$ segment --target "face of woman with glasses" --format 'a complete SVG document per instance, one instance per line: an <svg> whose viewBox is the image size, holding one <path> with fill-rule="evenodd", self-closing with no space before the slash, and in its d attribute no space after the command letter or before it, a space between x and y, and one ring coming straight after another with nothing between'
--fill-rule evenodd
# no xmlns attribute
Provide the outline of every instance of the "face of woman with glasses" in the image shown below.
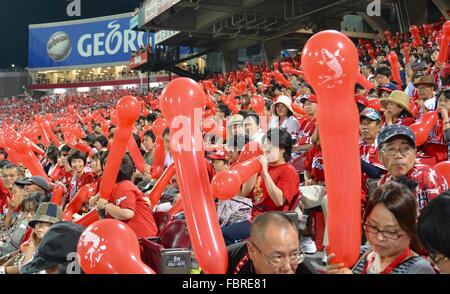
<svg viewBox="0 0 450 294"><path fill-rule="evenodd" d="M394 215L382 204L378 204L373 208L364 225L367 238L374 251L382 257L393 257L402 253L410 244L411 238L400 226Z"/></svg>
<svg viewBox="0 0 450 294"><path fill-rule="evenodd" d="M293 226L283 227L273 225L269 225L266 229L264 236L261 241L259 238L252 238L248 243L249 255L258 274L294 274L300 262L303 261L303 255L300 250L298 234Z"/></svg>

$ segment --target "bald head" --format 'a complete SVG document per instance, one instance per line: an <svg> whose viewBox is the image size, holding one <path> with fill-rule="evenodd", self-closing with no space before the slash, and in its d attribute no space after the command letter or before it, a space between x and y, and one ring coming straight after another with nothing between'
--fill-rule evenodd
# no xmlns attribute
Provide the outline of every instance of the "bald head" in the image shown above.
<svg viewBox="0 0 450 294"><path fill-rule="evenodd" d="M259 241L264 242L267 238L266 236L271 232L275 231L288 230L294 230L298 235L296 226L285 214L281 212L270 211L260 215L256 217L251 227L250 239L257 242Z"/></svg>

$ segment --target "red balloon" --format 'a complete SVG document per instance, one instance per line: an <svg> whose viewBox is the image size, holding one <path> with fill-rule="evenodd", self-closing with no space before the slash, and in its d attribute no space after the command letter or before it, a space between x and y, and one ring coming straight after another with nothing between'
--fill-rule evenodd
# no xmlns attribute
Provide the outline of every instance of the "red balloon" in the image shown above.
<svg viewBox="0 0 450 294"><path fill-rule="evenodd" d="M395 52L391 52L388 58L391 64L392 74L393 79L397 84L398 88L402 89L402 80L401 80L399 67L398 58L397 54Z"/></svg>
<svg viewBox="0 0 450 294"><path fill-rule="evenodd" d="M135 97L129 96L125 96L119 100L117 105L118 127L115 133L113 142L108 156L106 161L106 165L102 176L99 189L100 195L102 198L109 199L113 189L127 145L131 136L133 123L136 121L140 114L140 106L139 102Z"/></svg>
<svg viewBox="0 0 450 294"><path fill-rule="evenodd" d="M104 219L96 222L87 227L80 237L77 248L78 261L83 270L87 274L154 274L155 272L141 261L140 254L140 249L137 236L130 227L118 220L112 219Z"/></svg>
<svg viewBox="0 0 450 294"><path fill-rule="evenodd" d="M205 163L202 135L198 126L193 124L196 109L203 109L206 100L204 92L195 81L187 78L177 78L169 83L163 91L160 97L162 114L170 122L171 130L171 148L174 159L180 193L183 199L183 206L194 252L201 268L207 273L226 273L228 262L227 251L218 220L213 198L210 189L210 185ZM177 132L190 133L185 136L183 142L188 144L179 145L174 136Z"/></svg>
<svg viewBox="0 0 450 294"><path fill-rule="evenodd" d="M85 201L89 200L89 198L95 195L96 190L92 185L88 184L80 188L73 198L66 207L63 213L62 217L63 221L71 222L72 220L72 215L78 212L79 210L82 206Z"/></svg>
<svg viewBox="0 0 450 294"><path fill-rule="evenodd" d="M259 115L263 115L263 114L265 107L265 103L264 98L259 95L254 95L251 100L250 103L252 109Z"/></svg>
<svg viewBox="0 0 450 294"><path fill-rule="evenodd" d="M374 88L374 85L368 80L362 74L358 72L357 78L357 82L368 92L373 88Z"/></svg>
<svg viewBox="0 0 450 294"><path fill-rule="evenodd" d="M211 183L212 193L214 197L224 200L232 198L237 195L240 191L241 186L253 175L261 171L261 165L256 156L241 163L236 164L229 170L222 171L216 174L213 178Z"/></svg>
<svg viewBox="0 0 450 294"><path fill-rule="evenodd" d="M442 161L435 165L434 168L436 170L446 179L447 183L450 183L450 161Z"/></svg>
<svg viewBox="0 0 450 294"><path fill-rule="evenodd" d="M36 123L37 123L39 133L41 137L41 143L46 147L48 147L50 144L50 138L49 138L47 133L44 128L43 121L43 119L41 115L36 115L35 118Z"/></svg>
<svg viewBox="0 0 450 294"><path fill-rule="evenodd" d="M257 157L264 154L264 152L261 148L261 146L258 142L254 141L248 142L250 143L245 144L239 155L239 157L237 161L237 163L241 163L246 161L252 158Z"/></svg>
<svg viewBox="0 0 450 294"><path fill-rule="evenodd" d="M295 114L296 113L303 116L307 114L303 108L302 108L298 105L293 102L292 101L291 106L293 110Z"/></svg>
<svg viewBox="0 0 450 294"><path fill-rule="evenodd" d="M90 211L90 212L86 214L82 217L73 223L81 225L85 227L86 227L100 219L98 214L96 208L95 208Z"/></svg>
<svg viewBox="0 0 450 294"><path fill-rule="evenodd" d="M174 215L175 215L183 211L182 199L181 197L177 199L173 206L169 209L168 214L170 219L172 219Z"/></svg>
<svg viewBox="0 0 450 294"><path fill-rule="evenodd" d="M50 181L47 175L43 169L39 161L34 154L31 148L30 140L22 136L18 136L15 142L15 146L16 150L20 155L23 164L25 165L32 175L41 176L49 182Z"/></svg>
<svg viewBox="0 0 450 294"><path fill-rule="evenodd" d="M439 54L437 60L438 61L442 63L446 63L448 58L448 47L450 43L450 21L446 21L443 27L443 36L442 40L439 44Z"/></svg>
<svg viewBox="0 0 450 294"><path fill-rule="evenodd" d="M409 48L409 44L406 42L404 42L402 46L403 48L403 52L405 60L405 64L408 64L410 59L410 57L409 52L410 54Z"/></svg>
<svg viewBox="0 0 450 294"><path fill-rule="evenodd" d="M291 83L284 77L284 75L277 70L275 70L274 72L273 70L273 75L275 79L275 80L279 85L289 89L290 88L292 87Z"/></svg>
<svg viewBox="0 0 450 294"><path fill-rule="evenodd" d="M409 126L409 127L414 133L416 137L416 145L418 146L422 145L427 141L429 133L434 127L436 124L438 119L438 115L435 110L434 112L430 112L423 114L421 118L414 123L410 125Z"/></svg>
<svg viewBox="0 0 450 294"><path fill-rule="evenodd" d="M167 122L164 118L159 118L155 120L155 121L152 125L152 129L156 137L162 137L163 135L164 130L169 127L168 123Z"/></svg>
<svg viewBox="0 0 450 294"><path fill-rule="evenodd" d="M361 212L360 201L361 173L358 137L359 114L354 101L354 89L358 72L358 56L357 51L352 41L342 33L335 31L321 31L310 38L305 45L302 54L302 66L306 77L317 94L318 102L318 110L317 117L324 163L326 167L325 172L329 208L328 223L329 240L328 253L334 252L336 256L332 262L337 263L343 262L348 268L355 263L359 256L361 236ZM338 100L335 93L339 93Z"/></svg>
<svg viewBox="0 0 450 294"><path fill-rule="evenodd" d="M74 145L73 148L78 150L82 152L90 157L92 157L94 153L91 147L84 143L78 143Z"/></svg>
<svg viewBox="0 0 450 294"><path fill-rule="evenodd" d="M382 107L381 103L380 105L380 100L378 98L374 98L372 99L368 99L368 103L367 107L372 108L378 111L381 111Z"/></svg>
<svg viewBox="0 0 450 294"><path fill-rule="evenodd" d="M146 172L145 171L145 162L140 150L135 139L134 140L134 136L130 136L130 138L127 146L128 148L129 153L135 164L137 169L138 170L142 173Z"/></svg>
<svg viewBox="0 0 450 294"><path fill-rule="evenodd" d="M170 164L166 169L158 180L155 184L151 191L149 192L148 196L153 206L155 206L159 201L166 187L175 174L175 168L174 164Z"/></svg>
<svg viewBox="0 0 450 294"><path fill-rule="evenodd" d="M61 205L62 198L64 194L64 187L60 185L57 185L54 189L52 193L52 196L50 202L57 204L58 206Z"/></svg>

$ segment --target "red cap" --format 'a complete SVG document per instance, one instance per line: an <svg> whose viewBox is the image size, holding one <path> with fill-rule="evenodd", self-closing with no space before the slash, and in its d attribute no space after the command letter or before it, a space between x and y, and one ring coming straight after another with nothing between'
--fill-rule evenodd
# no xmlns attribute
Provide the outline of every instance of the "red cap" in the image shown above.
<svg viewBox="0 0 450 294"><path fill-rule="evenodd" d="M368 102L367 98L363 95L355 95L355 102L358 103L359 103L367 107L368 106Z"/></svg>
<svg viewBox="0 0 450 294"><path fill-rule="evenodd" d="M229 160L229 153L224 149L218 149L214 151L207 155L208 158L215 160Z"/></svg>

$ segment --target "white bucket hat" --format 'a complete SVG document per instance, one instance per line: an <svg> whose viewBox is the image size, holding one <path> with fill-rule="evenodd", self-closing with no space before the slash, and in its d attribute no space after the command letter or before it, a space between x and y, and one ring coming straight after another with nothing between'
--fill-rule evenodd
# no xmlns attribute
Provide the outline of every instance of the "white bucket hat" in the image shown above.
<svg viewBox="0 0 450 294"><path fill-rule="evenodd" d="M280 103L286 106L292 113L294 112L291 105L292 101L290 98L284 95L279 95L276 101L276 102L273 103L272 108L272 112L276 112L275 111L276 104Z"/></svg>

